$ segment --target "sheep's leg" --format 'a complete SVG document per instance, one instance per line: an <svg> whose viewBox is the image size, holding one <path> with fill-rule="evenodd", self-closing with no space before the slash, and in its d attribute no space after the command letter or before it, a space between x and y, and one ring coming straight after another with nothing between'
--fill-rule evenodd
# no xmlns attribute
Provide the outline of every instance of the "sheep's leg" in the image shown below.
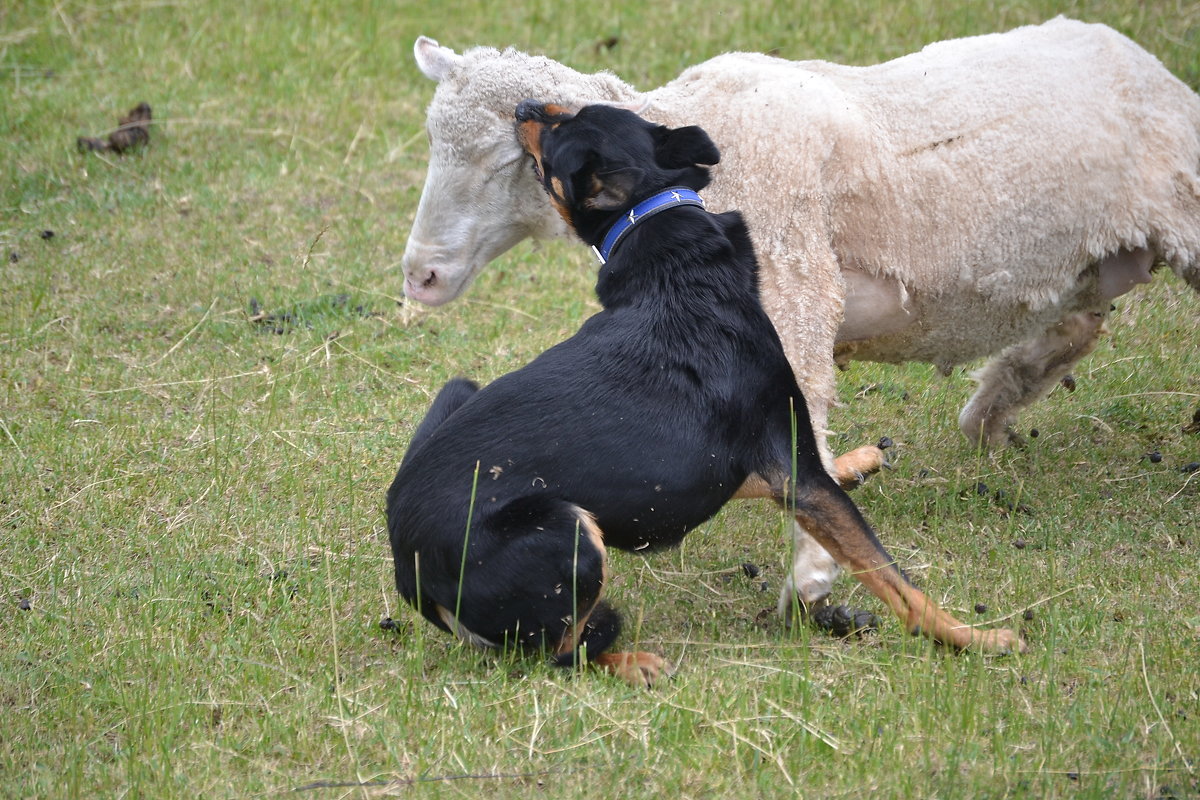
<svg viewBox="0 0 1200 800"><path fill-rule="evenodd" d="M843 571L840 563L795 519L792 524L793 538L793 559L792 566L782 588L777 607L787 626L792 626L794 612L797 608L808 615L826 605L834 583ZM734 499L770 499L778 502L780 491L758 476L753 476L734 494Z"/></svg>
<svg viewBox="0 0 1200 800"><path fill-rule="evenodd" d="M834 557L807 531L798 522L793 521L793 564L779 596L777 608L787 627L793 623L793 613L798 608L806 613L810 613L826 605L834 583L842 572L842 567Z"/></svg>
<svg viewBox="0 0 1200 800"><path fill-rule="evenodd" d="M861 447L835 459L827 441L828 414L836 396L835 365L831 356L845 312L847 283L829 243L833 236L826 226L826 208L813 196L798 202L790 217L779 225L762 225L763 230L787 231L774 236L755 236L760 265L759 278L763 307L774 324L798 384L803 393L822 466L843 487L860 483L862 478L879 470L884 464L883 451L876 446ZM793 524L792 565L779 597L779 611L790 625L792 611L798 607L810 611L825 604L843 568L801 524ZM799 243L791 236L797 232L804 237Z"/></svg>
<svg viewBox="0 0 1200 800"><path fill-rule="evenodd" d="M833 586L844 570L837 560L800 524L794 521L792 525L792 565L779 596L777 608L786 625L791 627L796 609L808 615L828 604ZM836 459L832 457L826 435L827 405L808 399L807 404L819 453L829 473L842 486L848 488L861 482L866 476L879 470L884 463L883 450L874 445L859 448ZM755 497L774 497L768 492ZM868 451L865 458L860 451Z"/></svg>
<svg viewBox="0 0 1200 800"><path fill-rule="evenodd" d="M787 625L791 626L793 610L798 606L810 613L826 604L834 583L842 572L841 566L799 523L793 523L793 557L792 566L779 597L778 610ZM859 447L833 459L832 476L843 489L850 490L862 484L870 476L887 465L884 449L892 443L884 438L878 444ZM826 455L829 450L824 430L825 410L816 412L822 422L814 427L819 451ZM810 414L814 413L810 402Z"/></svg>
<svg viewBox="0 0 1200 800"><path fill-rule="evenodd" d="M1041 337L1009 347L972 376L981 384L959 416L960 429L967 438L990 448L1022 442L1015 428L1017 413L1045 395L1068 373L1078 361L1093 350L1104 327L1107 311L1074 313L1050 328Z"/></svg>
<svg viewBox="0 0 1200 800"><path fill-rule="evenodd" d="M1054 385L1070 372L1075 363L1093 350L1104 326L1111 300L1151 280L1156 254L1148 249L1121 249L1095 263L1092 269L1093 311L1072 313L1045 331L1041 337L1009 347L974 375L981 385L959 416L960 429L972 441L991 447L1021 441L1015 430L1016 413L1049 392Z"/></svg>
<svg viewBox="0 0 1200 800"><path fill-rule="evenodd" d="M797 380L803 391L817 447L823 466L841 486L855 485L884 466L883 450L874 445L858 448L835 459L827 441L828 411L833 394L834 368L830 361L815 367L809 363L804 370L795 369ZM779 596L778 609L786 624L790 626L794 609L798 608L810 613L826 604L835 582L842 572L842 566L799 524L794 522L792 528L792 566ZM804 363L797 342L804 342L800 335L790 336L785 324L780 333L791 364ZM769 492L756 497L773 497Z"/></svg>

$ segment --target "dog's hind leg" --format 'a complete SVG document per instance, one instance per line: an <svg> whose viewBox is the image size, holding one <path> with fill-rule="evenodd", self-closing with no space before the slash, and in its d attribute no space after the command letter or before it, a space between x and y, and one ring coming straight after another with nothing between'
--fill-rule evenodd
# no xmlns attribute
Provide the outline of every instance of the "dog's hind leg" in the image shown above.
<svg viewBox="0 0 1200 800"><path fill-rule="evenodd" d="M520 496L484 514L465 545L461 570L434 590L432 579L421 582L429 593L439 595L436 622L470 644L482 647L510 648L547 653L560 666L595 665L636 686L648 686L669 669L660 657L646 653L605 653L621 632L621 616L601 599L608 580L607 552L600 529L592 515L580 507L543 492ZM451 553L443 557L443 570L458 563L461 556Z"/></svg>
<svg viewBox="0 0 1200 800"><path fill-rule="evenodd" d="M578 622L569 626L563 635L555 656L555 662L562 666L574 666L584 661L616 676L635 687L650 687L661 677L669 675L672 668L663 658L651 653L638 651L605 653L621 632L621 617L605 602L598 599L586 612L580 612ZM580 511L580 526L590 542L604 557L604 584L608 583L607 555L602 534L591 515Z"/></svg>
<svg viewBox="0 0 1200 800"><path fill-rule="evenodd" d="M670 664L656 654L640 651L616 652L603 652L618 636L621 630L621 617L605 602L599 601L589 612L587 617L567 632L554 661L561 666L576 666L585 662L618 677L634 687L652 687L661 677L670 675L672 669Z"/></svg>
<svg viewBox="0 0 1200 800"><path fill-rule="evenodd" d="M463 378L455 378L446 383L439 392L414 433L403 461L418 449L448 417L474 395L479 389L478 385L471 381Z"/></svg>

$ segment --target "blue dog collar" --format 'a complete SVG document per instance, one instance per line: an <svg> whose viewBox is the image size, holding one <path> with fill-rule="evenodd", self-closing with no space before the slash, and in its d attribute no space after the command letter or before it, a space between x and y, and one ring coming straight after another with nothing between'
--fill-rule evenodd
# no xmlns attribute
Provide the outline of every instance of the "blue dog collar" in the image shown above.
<svg viewBox="0 0 1200 800"><path fill-rule="evenodd" d="M606 263L616 245L633 226L644 219L666 209L686 205L705 207L703 199L694 191L685 187L673 187L652 196L636 205L610 229L599 247L591 247L602 265Z"/></svg>

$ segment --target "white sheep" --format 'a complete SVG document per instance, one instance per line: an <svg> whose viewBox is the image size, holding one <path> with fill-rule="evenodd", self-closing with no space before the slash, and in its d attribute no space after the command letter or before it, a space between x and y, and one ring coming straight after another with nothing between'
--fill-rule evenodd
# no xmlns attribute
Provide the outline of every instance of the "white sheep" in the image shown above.
<svg viewBox="0 0 1200 800"><path fill-rule="evenodd" d="M622 104L668 126L701 125L721 148L722 160L705 195L711 210L740 209L749 223L761 263L761 294L804 392L827 467L837 474L826 440L827 411L835 396L835 361L931 362L944 370L982 356L996 356L976 375L981 384L958 419L966 436L992 446L1009 440L1017 411L1046 393L1094 345L1114 297L1147 280L1161 262L1200 291L1200 98L1150 54L1110 28L1060 18L1009 32L934 43L919 52L872 67L849 67L818 61L792 62L757 54L729 53L692 67L661 88L641 93L609 73L582 74L548 58L478 47L460 55L423 36L414 45L419 69L439 84L427 114L432 159L403 263L406 295L433 306L455 299L484 265L524 238L566 235L566 228L547 203L513 134L513 109L526 97L573 107L598 102ZM824 600L839 570L812 539L797 529L793 571L779 601L781 609Z"/></svg>

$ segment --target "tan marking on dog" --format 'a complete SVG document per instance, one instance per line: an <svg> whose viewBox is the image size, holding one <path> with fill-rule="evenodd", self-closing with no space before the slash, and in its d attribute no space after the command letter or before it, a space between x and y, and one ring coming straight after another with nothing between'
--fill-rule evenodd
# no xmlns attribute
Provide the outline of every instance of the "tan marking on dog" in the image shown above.
<svg viewBox="0 0 1200 800"><path fill-rule="evenodd" d="M816 488L806 500L809 511L802 510L796 514L796 519L839 563L891 609L913 635L926 635L939 642L961 650L967 648L988 652L1025 651L1026 647L1016 632L1006 629L977 630L961 622L942 609L922 592L904 579L893 560L868 537L866 528L847 510L848 506L832 496L833 490Z"/></svg>
<svg viewBox="0 0 1200 800"><path fill-rule="evenodd" d="M879 471L886 463L884 451L875 445L867 445L848 452L836 458L834 462L836 471L835 479L843 489L852 489L862 484L867 477ZM730 499L780 499L788 482L784 479L780 479L773 483L755 472L747 478Z"/></svg>
<svg viewBox="0 0 1200 800"><path fill-rule="evenodd" d="M591 185L589 189L588 195L583 204L585 208L594 210L596 207L596 198L605 188L603 183L594 172L591 176Z"/></svg>
<svg viewBox="0 0 1200 800"><path fill-rule="evenodd" d="M551 205L564 221L573 228L574 224L568 207L557 199L553 194L548 193L551 201Z"/></svg>
<svg viewBox="0 0 1200 800"><path fill-rule="evenodd" d="M574 110L566 106L550 103L542 105L542 109L547 116L561 117L565 117L569 118L574 116ZM564 120L560 120L557 124Z"/></svg>
<svg viewBox="0 0 1200 800"><path fill-rule="evenodd" d="M555 128L560 123L554 123L548 126L533 120L517 123L517 138L521 148L534 159L535 172L540 182L546 190L552 206L564 221L573 228L573 221L565 200L565 193L561 179L556 176L550 176L550 187L545 186L546 179L541 148L541 136L546 127Z"/></svg>
<svg viewBox="0 0 1200 800"><path fill-rule="evenodd" d="M581 532L600 553L602 560L602 573L601 590L592 606L584 611L576 610L579 619L567 627L555 652L557 656L565 655L578 647L579 640L590 616L601 597L610 577L606 548L603 541L603 534L592 514L584 509L576 506L575 508Z"/></svg>
<svg viewBox="0 0 1200 800"><path fill-rule="evenodd" d="M772 487L771 483L757 473L752 473L737 490L731 499L778 499L779 495Z"/></svg>
<svg viewBox="0 0 1200 800"><path fill-rule="evenodd" d="M539 170L541 169L541 145L540 138L543 125L535 121L529 120L518 123L516 129L518 142L522 149L534 158Z"/></svg>

